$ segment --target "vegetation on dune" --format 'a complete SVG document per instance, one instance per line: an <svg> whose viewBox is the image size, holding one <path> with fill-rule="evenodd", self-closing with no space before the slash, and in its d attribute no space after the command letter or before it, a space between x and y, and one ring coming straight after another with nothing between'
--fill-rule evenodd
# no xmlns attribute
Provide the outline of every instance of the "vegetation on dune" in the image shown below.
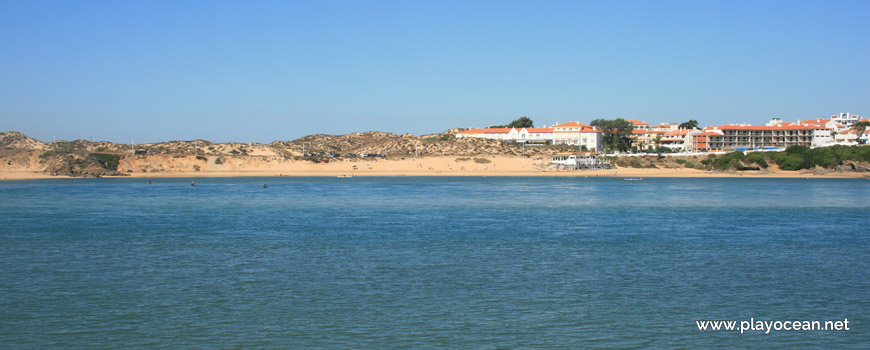
<svg viewBox="0 0 870 350"><path fill-rule="evenodd" d="M846 161L866 162L870 162L870 147L862 146L838 146L824 147L812 149L804 146L793 146L788 148L783 152L772 153L772 158L782 170L788 170L812 169L818 166L825 168L832 168L836 166L841 165Z"/></svg>
<svg viewBox="0 0 870 350"><path fill-rule="evenodd" d="M99 161L99 163L107 169L118 171L117 170L120 160L120 156L115 154L92 153L88 155L95 158Z"/></svg>
<svg viewBox="0 0 870 350"><path fill-rule="evenodd" d="M839 146L823 147L812 149L805 146L792 146L781 152L768 152L764 153L754 152L747 154L740 152L733 152L722 155L709 155L707 159L700 161L705 166L720 170L729 170L733 169L744 170L751 168L755 165L759 168L769 168L769 162L776 164L781 170L791 170L814 169L816 166L829 169L842 165L847 161L864 162L870 162L870 147L852 146ZM687 167L687 164L682 164Z"/></svg>
<svg viewBox="0 0 870 350"><path fill-rule="evenodd" d="M424 139L429 142L434 142L447 141L451 139L452 138L446 135L442 135L444 136L428 137Z"/></svg>

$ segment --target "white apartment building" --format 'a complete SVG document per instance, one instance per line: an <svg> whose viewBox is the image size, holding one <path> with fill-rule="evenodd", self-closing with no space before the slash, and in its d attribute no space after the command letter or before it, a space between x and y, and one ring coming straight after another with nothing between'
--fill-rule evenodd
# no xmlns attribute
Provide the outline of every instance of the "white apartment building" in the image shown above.
<svg viewBox="0 0 870 350"><path fill-rule="evenodd" d="M840 124L848 127L852 126L860 120L860 115L848 113L841 113L839 114L832 115L830 119Z"/></svg>
<svg viewBox="0 0 870 350"><path fill-rule="evenodd" d="M553 126L553 144L577 145L581 147L585 146L588 151L600 153L603 152L603 135L601 131L594 127L577 122L569 122Z"/></svg>
<svg viewBox="0 0 870 350"><path fill-rule="evenodd" d="M498 140L506 142L514 142L539 144L543 143L550 144L557 144L574 145L582 147L585 146L588 151L601 153L603 150L603 137L602 132L594 127L576 122L570 122L557 125L551 128L499 128L471 129L459 132L454 136L457 138L464 138L468 137Z"/></svg>

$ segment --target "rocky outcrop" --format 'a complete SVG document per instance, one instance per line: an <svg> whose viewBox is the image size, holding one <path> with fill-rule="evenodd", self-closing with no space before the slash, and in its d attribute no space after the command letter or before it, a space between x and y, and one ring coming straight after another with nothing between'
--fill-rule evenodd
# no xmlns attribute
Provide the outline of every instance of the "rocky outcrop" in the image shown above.
<svg viewBox="0 0 870 350"><path fill-rule="evenodd" d="M44 172L49 174L76 177L91 177L114 176L128 176L126 174L107 168L107 164L101 162L95 157L90 155L68 154L57 155L48 159L45 164Z"/></svg>
<svg viewBox="0 0 870 350"><path fill-rule="evenodd" d="M835 166L835 170L838 171L867 172L870 172L870 163L863 163L852 161L844 161L842 165Z"/></svg>

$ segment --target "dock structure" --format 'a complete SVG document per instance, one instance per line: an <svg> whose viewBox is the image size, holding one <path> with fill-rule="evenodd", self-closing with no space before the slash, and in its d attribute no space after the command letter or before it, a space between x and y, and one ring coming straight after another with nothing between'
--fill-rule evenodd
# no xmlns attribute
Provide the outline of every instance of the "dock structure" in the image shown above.
<svg viewBox="0 0 870 350"><path fill-rule="evenodd" d="M580 153L561 153L553 156L551 164L562 165L572 170L595 170L610 169L614 168L608 161L592 153L582 152Z"/></svg>

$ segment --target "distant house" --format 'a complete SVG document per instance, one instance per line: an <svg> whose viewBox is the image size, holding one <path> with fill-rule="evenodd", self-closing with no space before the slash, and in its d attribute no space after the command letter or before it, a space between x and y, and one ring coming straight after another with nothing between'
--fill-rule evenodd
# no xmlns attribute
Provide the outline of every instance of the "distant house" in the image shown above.
<svg viewBox="0 0 870 350"><path fill-rule="evenodd" d="M651 129L651 125L650 124L643 121L629 119L628 122L632 123L633 127L633 129L638 130L646 130Z"/></svg>
<svg viewBox="0 0 870 350"><path fill-rule="evenodd" d="M600 153L603 152L603 135L601 131L594 127L577 122L569 122L553 126L553 143L557 145L563 144L568 145L585 146L588 151Z"/></svg>
<svg viewBox="0 0 870 350"><path fill-rule="evenodd" d="M459 132L454 136L457 138L467 138L465 137L491 139L506 142L511 142L526 143L538 145L543 144L552 144L553 136L553 128L487 128L483 129L471 129Z"/></svg>
<svg viewBox="0 0 870 350"><path fill-rule="evenodd" d="M692 144L693 136L702 133L702 131L697 129L678 129L666 132L661 139L661 146L667 147L675 151L682 152L687 152L693 150Z"/></svg>
<svg viewBox="0 0 870 350"><path fill-rule="evenodd" d="M636 146L638 150L653 150L655 147L656 140L659 136L663 136L666 132L661 130L643 129L636 129L632 131L632 135L629 137L632 141L632 146Z"/></svg>
<svg viewBox="0 0 870 350"><path fill-rule="evenodd" d="M467 138L465 137L492 139L508 142L526 143L530 145L554 144L563 145L585 146L588 151L599 152L603 152L603 139L602 132L596 128L588 125L577 122L568 122L548 128L497 128L471 129L458 132L455 137L458 138Z"/></svg>
<svg viewBox="0 0 870 350"><path fill-rule="evenodd" d="M838 123L848 127L851 127L861 119L860 115L853 114L846 112L848 113L843 113L832 115L830 119Z"/></svg>

